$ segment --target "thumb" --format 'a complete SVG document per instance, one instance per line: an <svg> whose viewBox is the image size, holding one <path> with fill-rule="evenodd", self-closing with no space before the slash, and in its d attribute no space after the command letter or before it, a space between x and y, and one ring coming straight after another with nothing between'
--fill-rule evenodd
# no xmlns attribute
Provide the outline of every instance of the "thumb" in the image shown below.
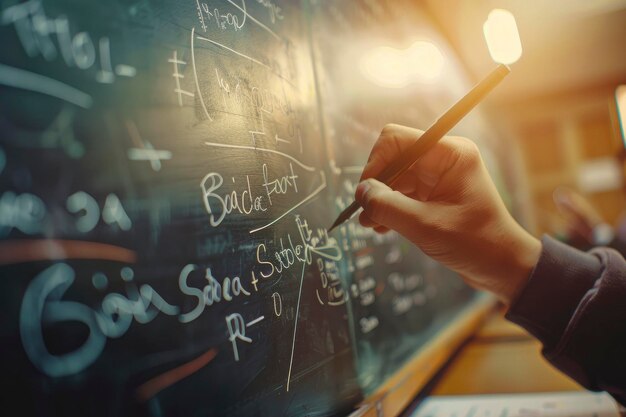
<svg viewBox="0 0 626 417"><path fill-rule="evenodd" d="M361 182L357 187L355 194L355 199L363 208L365 213L371 220L377 224L397 231L403 234L420 223L420 219L426 211L422 202L411 199L398 191L394 191L386 185L374 179L370 178Z"/></svg>

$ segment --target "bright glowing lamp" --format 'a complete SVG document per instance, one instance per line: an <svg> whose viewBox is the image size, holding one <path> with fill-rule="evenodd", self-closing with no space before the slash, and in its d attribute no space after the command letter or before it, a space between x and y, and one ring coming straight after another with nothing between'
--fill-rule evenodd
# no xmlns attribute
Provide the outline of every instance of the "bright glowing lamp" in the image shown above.
<svg viewBox="0 0 626 417"><path fill-rule="evenodd" d="M483 26L483 30L490 54L493 60L499 63L507 65L514 63L522 56L522 47L515 18L511 12L503 9L495 9L490 12L487 20Z"/></svg>

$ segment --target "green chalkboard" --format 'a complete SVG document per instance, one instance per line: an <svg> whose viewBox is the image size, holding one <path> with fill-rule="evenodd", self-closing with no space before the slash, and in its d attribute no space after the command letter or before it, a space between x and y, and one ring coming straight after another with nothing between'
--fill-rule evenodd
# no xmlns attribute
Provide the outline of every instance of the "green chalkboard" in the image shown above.
<svg viewBox="0 0 626 417"><path fill-rule="evenodd" d="M0 0L0 301L2 305L2 392L7 407L24 416L159 416L344 415L375 390L478 296L458 278L395 234L377 235L352 220L330 235L326 230L351 197L371 147L385 122L405 123L423 128L459 94L467 83L451 52L444 82L393 90L368 83L354 64L361 46L427 37L447 49L417 4L411 1L147 0ZM458 128L469 135L489 138L471 117ZM497 150L487 141L480 144L486 152Z"/></svg>

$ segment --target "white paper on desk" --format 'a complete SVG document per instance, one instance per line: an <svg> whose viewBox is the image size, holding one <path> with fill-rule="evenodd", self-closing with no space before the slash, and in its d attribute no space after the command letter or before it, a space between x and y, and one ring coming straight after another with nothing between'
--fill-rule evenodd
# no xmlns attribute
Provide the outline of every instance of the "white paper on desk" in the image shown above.
<svg viewBox="0 0 626 417"><path fill-rule="evenodd" d="M608 393L580 392L564 392L529 394L506 394L455 396L435 396L427 398L410 417L620 417L617 404Z"/></svg>

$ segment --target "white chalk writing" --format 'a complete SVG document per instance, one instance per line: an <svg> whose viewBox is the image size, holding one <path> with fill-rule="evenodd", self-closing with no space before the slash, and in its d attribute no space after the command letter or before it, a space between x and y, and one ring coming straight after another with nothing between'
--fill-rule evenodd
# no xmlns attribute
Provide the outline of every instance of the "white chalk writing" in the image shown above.
<svg viewBox="0 0 626 417"><path fill-rule="evenodd" d="M99 68L95 75L96 81L103 83L113 83L116 76L129 77L135 77L136 69L128 64L120 64L113 68L111 60L111 52L110 41L108 37L100 37L97 50L91 35L87 32L80 32L72 35L69 20L64 16L53 18L47 16L40 0L31 0L26 2L13 5L2 11L2 25L13 24L23 49L29 57L34 58L40 56L49 61L55 60L60 55L64 63L69 67L73 67L83 70L89 70L99 62Z"/></svg>
<svg viewBox="0 0 626 417"><path fill-rule="evenodd" d="M248 343L252 343L252 339L246 336L246 328L251 326L263 320L265 316L261 316L247 323L244 320L240 313L229 314L225 319L227 324L229 336L229 340L232 344L233 353L235 361L239 361L239 352L237 342L239 340Z"/></svg>
<svg viewBox="0 0 626 417"><path fill-rule="evenodd" d="M200 185L202 190L203 203L208 214L211 226L215 227L220 225L227 215L235 212L241 215L248 215L254 212L263 212L273 205L272 195L286 195L291 189L294 193L298 192L297 182L298 176L294 173L293 166L289 162L289 173L270 180L267 164L263 164L262 169L264 194L254 194L250 182L250 176L246 174L246 188L242 191L233 190L228 193L220 195L220 191L225 181L220 173L209 173L203 178ZM231 182L236 183L233 176Z"/></svg>
<svg viewBox="0 0 626 417"><path fill-rule="evenodd" d="M65 263L59 263L47 268L36 276L29 285L24 295L20 311L20 334L26 354L35 366L49 376L58 377L78 373L96 361L105 347L106 339L120 337L127 332L133 320L143 324L147 323L154 319L158 312L169 315L178 315L178 308L167 303L150 285L144 284L138 288L132 281L132 272L125 271L127 294L113 293L108 294L103 298L99 311L75 301L61 299L75 280L75 271ZM48 325L75 322L84 324L89 330L88 336L81 346L71 352L58 355L49 352L43 337L44 324Z"/></svg>
<svg viewBox="0 0 626 417"><path fill-rule="evenodd" d="M38 197L30 193L17 194L10 191L6 191L0 195L0 236L5 236L9 234L11 230L16 229L26 234L35 234L41 232L47 211L44 202Z"/></svg>
<svg viewBox="0 0 626 417"><path fill-rule="evenodd" d="M189 286L187 281L191 273L198 268L194 265L186 265L181 272L179 278L179 287L182 293L197 298L197 305L189 312L179 316L179 320L184 323L187 323L194 320L201 315L206 307L222 301L228 302L241 295L249 296L251 294L242 286L240 277L232 277L234 278L225 277L221 283L214 277L210 268L205 268L205 277L207 284L201 289Z"/></svg>

